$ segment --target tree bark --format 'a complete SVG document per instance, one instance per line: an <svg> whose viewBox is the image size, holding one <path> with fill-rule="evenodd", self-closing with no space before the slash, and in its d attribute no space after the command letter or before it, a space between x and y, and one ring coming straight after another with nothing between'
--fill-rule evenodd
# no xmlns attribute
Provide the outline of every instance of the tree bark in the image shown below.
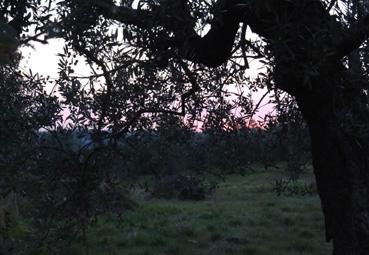
<svg viewBox="0 0 369 255"><path fill-rule="evenodd" d="M347 95L333 91L332 95L324 98L315 95L311 97L306 95L297 97L298 103L304 115L310 130L314 171L316 178L318 190L325 219L326 231L326 240L333 242L333 255L358 255L369 254L369 165L368 154L369 146L368 125L369 121L366 101L360 101L361 94L357 94L349 100L341 97ZM335 87L340 87L338 82L343 79L331 79ZM327 82L327 77L325 73L325 77L318 77L317 79ZM332 73L330 78L338 73ZM339 104L334 103L341 100Z"/></svg>
<svg viewBox="0 0 369 255"><path fill-rule="evenodd" d="M367 169L361 155L357 153L357 146L353 138L338 128L339 124L335 119L326 120L317 120L311 119L308 121L311 135L314 170L326 224L326 235L327 241L333 240L333 255L369 254L369 217L368 198L369 178Z"/></svg>

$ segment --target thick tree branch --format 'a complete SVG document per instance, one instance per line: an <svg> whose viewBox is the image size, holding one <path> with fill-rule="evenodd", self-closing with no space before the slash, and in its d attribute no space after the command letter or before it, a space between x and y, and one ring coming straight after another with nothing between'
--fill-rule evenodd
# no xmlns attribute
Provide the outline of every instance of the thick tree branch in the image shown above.
<svg viewBox="0 0 369 255"><path fill-rule="evenodd" d="M135 25L139 27L144 27L148 28L162 25L161 21L160 16L155 15L156 13L152 11L146 10L139 10L126 7L122 6L117 6L113 4L105 2L104 0L94 0L90 1L101 10L102 14L105 18L112 19L125 24Z"/></svg>
<svg viewBox="0 0 369 255"><path fill-rule="evenodd" d="M369 15L367 15L355 25L350 28L344 35L342 40L339 42L334 51L336 57L341 58L348 55L353 51L358 48L359 48L362 43L369 38Z"/></svg>
<svg viewBox="0 0 369 255"><path fill-rule="evenodd" d="M209 32L202 38L200 36L193 34L188 40L180 49L180 55L189 60L199 63L203 64L209 67L216 67L222 64L228 60L231 55L231 51L234 43L235 37L237 31L239 26L239 22L233 18L230 11L227 11L221 15L224 17L216 17Z"/></svg>
<svg viewBox="0 0 369 255"><path fill-rule="evenodd" d="M105 2L101 0L95 0L94 4L100 8L104 17L118 21L127 24L135 25L142 28L148 29L159 26L164 27L175 34L172 41L173 45L167 45L173 46L177 49L180 56L194 62L203 64L209 67L216 67L227 61L230 56L234 41L239 25L239 19L234 14L232 9L235 7L233 1L223 0L218 1L215 9L219 10L214 14L214 18L211 23L211 28L205 36L201 37L194 31L193 24L193 19L190 15L185 2L178 4L166 10L173 11L173 13L167 13L162 11L160 6L152 10L144 10L134 9L122 6L116 6Z"/></svg>

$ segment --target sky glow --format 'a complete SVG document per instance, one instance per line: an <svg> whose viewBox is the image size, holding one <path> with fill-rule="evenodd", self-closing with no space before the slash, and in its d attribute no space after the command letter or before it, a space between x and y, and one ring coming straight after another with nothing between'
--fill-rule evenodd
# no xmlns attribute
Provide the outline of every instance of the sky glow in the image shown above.
<svg viewBox="0 0 369 255"><path fill-rule="evenodd" d="M46 77L50 77L51 82L57 80L59 75L58 70L59 57L58 54L63 53L63 49L65 42L61 39L49 39L47 44L43 44L35 42L28 46L22 47L21 51L23 58L20 64L21 70L28 74L30 69L33 74L37 73L41 76ZM273 110L273 105L268 104L269 98L267 95L260 104L260 108L253 118L259 120L263 118L267 114L271 113ZM84 61L83 57L79 57L79 62L76 67L74 65L75 76L85 77L91 75L91 69ZM258 60L249 59L249 64L250 68L245 72L252 78L256 78L257 74L264 71L263 66ZM266 92L266 88L252 93L252 97L254 102L254 106L256 105ZM246 35L249 40L254 40L258 37L248 27ZM49 83L45 89L49 93L51 93L55 83ZM228 90L235 93L240 93L236 87L229 86ZM249 91L245 88L246 91L241 92L246 95ZM206 26L205 30L209 30L211 26ZM237 109L234 111L238 112L241 110Z"/></svg>
<svg viewBox="0 0 369 255"><path fill-rule="evenodd" d="M28 46L21 49L23 56L20 66L23 72L29 73L29 70L42 76L46 77L50 77L50 80L58 80L58 66L59 58L58 54L63 52L64 42L62 39L50 39L48 44L33 43L32 47ZM260 103L260 108L253 118L257 120L263 119L265 115L271 113L273 110L273 105L268 104L269 98L267 97ZM82 59L76 67L75 65L75 72L76 76L86 76L90 75L90 67L86 65L84 60ZM255 60L250 62L250 68L246 71L251 77L255 78L258 73L263 71L261 63ZM254 106L258 103L262 96L266 93L265 89L253 93ZM50 93L55 84L51 83L45 88L48 94ZM235 93L239 93L238 88L230 86L228 90ZM244 94L247 94L245 90ZM67 113L63 114L67 116ZM236 110L236 112L240 110Z"/></svg>

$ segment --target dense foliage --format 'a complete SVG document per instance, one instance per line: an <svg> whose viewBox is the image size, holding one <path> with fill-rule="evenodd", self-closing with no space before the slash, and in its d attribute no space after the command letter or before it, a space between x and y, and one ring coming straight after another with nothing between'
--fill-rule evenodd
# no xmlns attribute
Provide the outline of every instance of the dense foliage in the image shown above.
<svg viewBox="0 0 369 255"><path fill-rule="evenodd" d="M214 189L206 176L246 171L254 163L261 162L267 167L278 161L288 161L287 171L293 181L309 159L308 128L312 138L312 156L327 227L327 240L333 239L336 254L347 254L348 250L365 250L367 246L360 236L369 236L367 217L369 206L364 203L369 195L367 169L368 127L368 55L366 39L368 35L367 3L360 1L221 0L217 1L124 0L120 1L104 0L1 0L0 5L0 171L0 254L62 254L76 238L84 239L88 226L104 215L119 218L135 204L128 196L129 185L150 176L156 181L151 187L151 194L162 197L168 194L179 199L202 199ZM22 57L19 49L39 43L47 43L52 38L63 40L64 48L60 54L58 77L54 80L19 68ZM275 111L259 121L257 109L265 103L275 103ZM251 76L247 70L252 61L258 63L260 73ZM81 62L90 69L88 74L76 74L77 65ZM256 101L251 92L262 91L261 99ZM248 26L260 36L252 35ZM340 222L347 222L343 229Z"/></svg>
<svg viewBox="0 0 369 255"><path fill-rule="evenodd" d="M158 45L170 35L160 29L154 32L130 26L119 28L111 21L99 18L95 11L87 11L88 6L72 1L65 1L58 4L41 5L38 1L1 2L1 67L1 107L0 131L1 149L0 158L1 172L0 187L2 199L0 213L1 254L63 253L76 238L83 238L86 230L101 214L119 217L135 203L128 197L128 191L132 184L143 185L141 176L152 176L155 180L148 188L152 196L186 199L203 199L213 191L216 185L209 176L222 176L227 173L243 171L240 167L248 167L252 163L262 160L268 161L285 160L274 146L278 139L273 132L257 128L253 129L246 126L257 110L251 100L251 95L240 91L247 83L253 89L264 84L269 79L263 75L252 81L242 73L244 69L236 60L243 57L240 48L236 49L239 55L229 64L217 69L211 69L189 63L166 49L161 50ZM59 78L55 80L17 68L22 56L14 51L21 45L27 46L30 42L44 43L52 37L62 37L66 42L64 51L60 53ZM91 67L91 74L81 78L73 70L80 60ZM205 22L207 7L193 1L195 13ZM241 93L235 93L226 89L230 84L238 88ZM198 24L199 32L203 25Z"/></svg>

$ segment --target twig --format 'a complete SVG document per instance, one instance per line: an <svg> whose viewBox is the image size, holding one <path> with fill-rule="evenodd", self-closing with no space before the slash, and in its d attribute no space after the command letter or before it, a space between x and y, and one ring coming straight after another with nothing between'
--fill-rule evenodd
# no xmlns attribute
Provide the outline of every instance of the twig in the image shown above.
<svg viewBox="0 0 369 255"><path fill-rule="evenodd" d="M146 113L159 113L177 115L181 116L185 116L186 112L185 106L186 102L186 99L195 93L200 89L199 85L197 83L196 78L194 75L185 63L180 59L178 59L180 66L182 67L184 71L187 75L191 84L191 88L188 91L181 95L181 111L175 111L163 109L145 109L139 110L131 120L127 123L126 123L125 127L116 133L111 135L109 138L113 138L115 139L128 132L129 129L133 124L141 116Z"/></svg>
<svg viewBox="0 0 369 255"><path fill-rule="evenodd" d="M337 1L338 0L331 0L331 1L328 7L327 8L327 12L331 11L331 10Z"/></svg>
<svg viewBox="0 0 369 255"><path fill-rule="evenodd" d="M250 116L249 122L248 123L248 127L251 123L252 119L256 112L259 108L261 103L268 94L269 94L270 90L268 90L260 99L256 105L255 106Z"/></svg>
<svg viewBox="0 0 369 255"><path fill-rule="evenodd" d="M110 98L114 84L110 75L110 70L106 67L105 63L96 56L90 51L80 45L76 43L74 46L76 50L85 55L88 59L92 61L96 64L101 68L103 72L102 75L105 79L106 84L107 86L102 105L102 112L98 121L98 130L102 131L101 130L103 127L104 118L105 118L107 114L107 110Z"/></svg>
<svg viewBox="0 0 369 255"><path fill-rule="evenodd" d="M42 44L46 44L48 43L46 39L40 39L38 38L46 33L43 32L41 32L25 39L21 40L20 43L21 45L26 44L32 41L34 41L38 42Z"/></svg>

